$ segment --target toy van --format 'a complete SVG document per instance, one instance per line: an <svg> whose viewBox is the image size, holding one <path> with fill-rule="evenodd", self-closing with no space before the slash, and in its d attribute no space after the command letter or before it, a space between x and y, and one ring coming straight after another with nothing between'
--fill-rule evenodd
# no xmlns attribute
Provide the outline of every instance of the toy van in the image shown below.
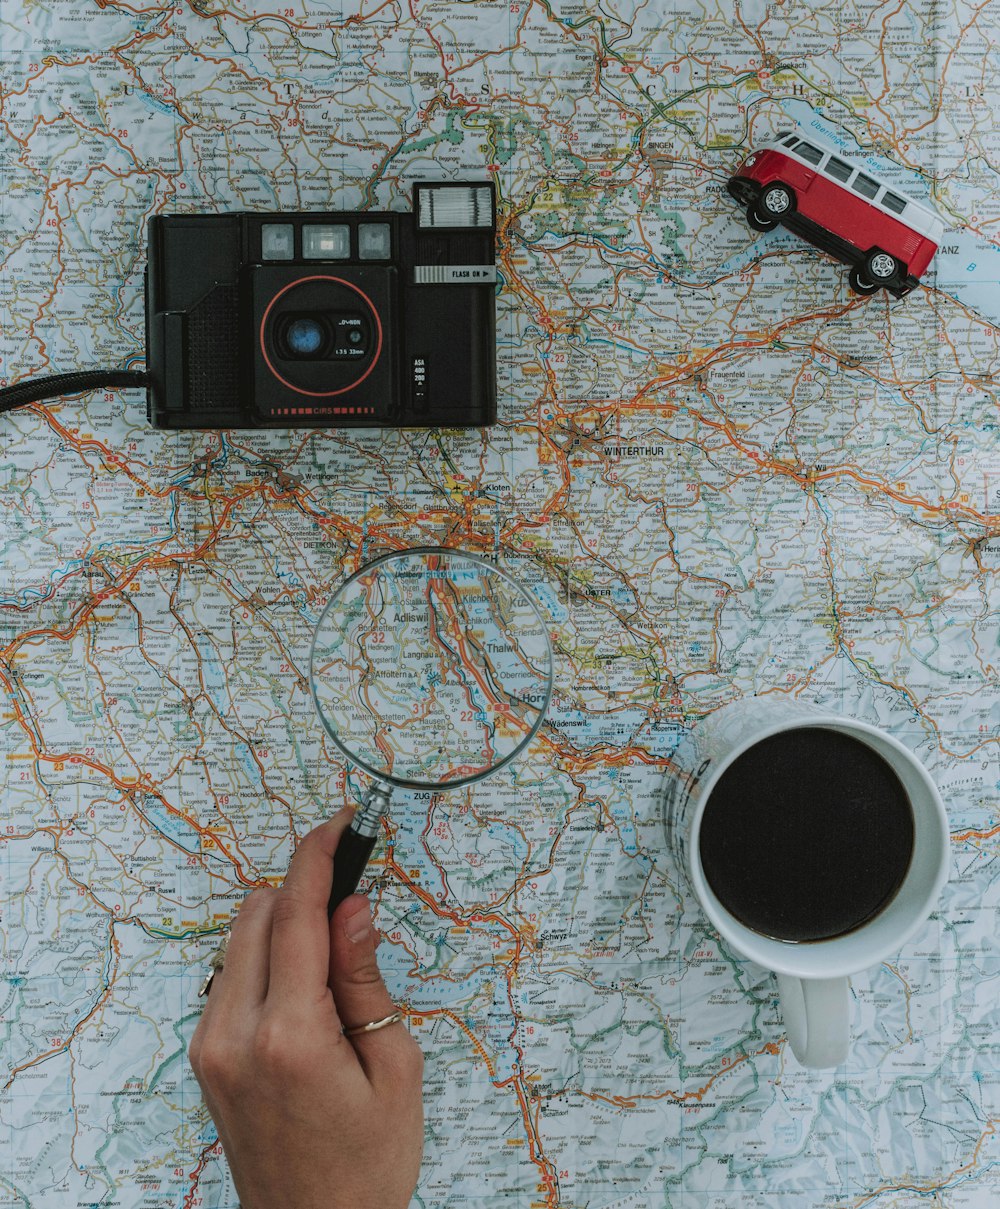
<svg viewBox="0 0 1000 1209"><path fill-rule="evenodd" d="M855 292L867 296L882 288L900 298L916 287L939 246L946 223L928 204L906 196L848 160L840 149L824 142L818 134L785 131L774 136L749 155L728 182L727 191L745 209L748 222L756 231L771 231L780 224L850 267L849 282Z"/></svg>

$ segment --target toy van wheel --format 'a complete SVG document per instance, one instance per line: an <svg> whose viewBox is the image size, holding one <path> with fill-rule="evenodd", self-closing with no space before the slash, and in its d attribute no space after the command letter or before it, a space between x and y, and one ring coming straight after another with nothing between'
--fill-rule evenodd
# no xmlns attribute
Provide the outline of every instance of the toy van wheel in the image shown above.
<svg viewBox="0 0 1000 1209"><path fill-rule="evenodd" d="M853 266L850 270L848 279L850 287L855 293L864 296L869 296L875 293L882 288L880 284L871 281L866 277L858 266Z"/></svg>
<svg viewBox="0 0 1000 1209"><path fill-rule="evenodd" d="M778 220L762 216L755 205L751 204L747 209L746 214L747 221L751 228L757 231L764 232L768 232L776 229L779 225Z"/></svg>
<svg viewBox="0 0 1000 1209"><path fill-rule="evenodd" d="M891 284L897 280L900 275L901 266L896 258L878 248L874 248L866 256L864 267L864 275L867 279L880 285Z"/></svg>
<svg viewBox="0 0 1000 1209"><path fill-rule="evenodd" d="M795 208L795 196L793 191L790 187L779 182L774 182L763 189L756 205L757 213L767 219L778 221L792 212Z"/></svg>

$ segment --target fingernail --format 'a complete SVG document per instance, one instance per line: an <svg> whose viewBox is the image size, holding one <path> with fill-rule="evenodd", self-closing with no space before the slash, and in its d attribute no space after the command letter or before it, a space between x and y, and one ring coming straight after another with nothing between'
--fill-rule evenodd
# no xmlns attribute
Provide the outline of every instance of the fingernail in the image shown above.
<svg viewBox="0 0 1000 1209"><path fill-rule="evenodd" d="M347 918L344 922L344 931L348 939L353 943L357 944L369 939L373 930L370 911L367 901L363 901L356 912Z"/></svg>

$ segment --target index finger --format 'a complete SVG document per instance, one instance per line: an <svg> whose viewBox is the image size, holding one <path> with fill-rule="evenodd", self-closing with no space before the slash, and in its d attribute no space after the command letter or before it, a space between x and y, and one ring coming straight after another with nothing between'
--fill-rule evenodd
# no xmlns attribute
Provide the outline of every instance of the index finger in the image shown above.
<svg viewBox="0 0 1000 1209"><path fill-rule="evenodd" d="M354 809L345 806L338 814L309 833L298 845L290 863L284 883L276 895L273 909L269 966L268 999L292 999L301 1004L304 998L323 997L327 991L330 957L330 935L327 909L332 884L333 858L341 836L353 819Z"/></svg>

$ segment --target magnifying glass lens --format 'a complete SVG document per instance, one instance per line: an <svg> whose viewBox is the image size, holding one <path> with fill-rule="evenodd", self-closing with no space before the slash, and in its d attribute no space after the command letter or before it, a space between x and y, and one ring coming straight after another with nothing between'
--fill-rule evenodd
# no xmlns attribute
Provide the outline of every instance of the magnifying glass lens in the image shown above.
<svg viewBox="0 0 1000 1209"><path fill-rule="evenodd" d="M505 572L475 557L440 549L415 549L387 555L371 563L344 582L327 605L317 627L311 659L312 693L325 728L345 756L375 777L398 786L413 788L453 786L478 780L516 756L542 723L552 690L552 653L546 625L532 596Z"/></svg>

